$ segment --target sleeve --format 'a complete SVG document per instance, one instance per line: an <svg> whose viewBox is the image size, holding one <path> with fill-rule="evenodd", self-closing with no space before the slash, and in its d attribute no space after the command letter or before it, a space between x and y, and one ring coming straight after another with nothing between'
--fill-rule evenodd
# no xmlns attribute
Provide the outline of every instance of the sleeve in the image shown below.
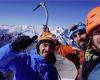
<svg viewBox="0 0 100 80"><path fill-rule="evenodd" d="M0 49L0 71L8 70L7 69L8 62L9 64L16 56L16 54L12 51L10 49L8 45L6 46L5 46L1 48Z"/></svg>
<svg viewBox="0 0 100 80"><path fill-rule="evenodd" d="M68 45L64 46L65 45L60 45L56 47L56 53L57 53L64 57L70 54L75 54L75 52L72 48L72 47Z"/></svg>

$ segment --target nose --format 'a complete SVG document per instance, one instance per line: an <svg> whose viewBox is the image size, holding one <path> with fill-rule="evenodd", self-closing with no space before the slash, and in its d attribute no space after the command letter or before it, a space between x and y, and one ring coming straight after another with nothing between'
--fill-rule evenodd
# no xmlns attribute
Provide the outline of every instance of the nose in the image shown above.
<svg viewBox="0 0 100 80"><path fill-rule="evenodd" d="M77 35L77 41L80 41L81 37L80 35Z"/></svg>
<svg viewBox="0 0 100 80"><path fill-rule="evenodd" d="M50 47L48 46L46 46L45 49L47 51L49 51Z"/></svg>

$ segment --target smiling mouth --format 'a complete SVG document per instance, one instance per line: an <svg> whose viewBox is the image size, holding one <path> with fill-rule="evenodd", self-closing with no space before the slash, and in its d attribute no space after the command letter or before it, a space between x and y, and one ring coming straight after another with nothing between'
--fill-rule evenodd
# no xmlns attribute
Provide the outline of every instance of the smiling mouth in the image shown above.
<svg viewBox="0 0 100 80"><path fill-rule="evenodd" d="M49 54L48 50L47 52L43 52L43 54L48 55Z"/></svg>
<svg viewBox="0 0 100 80"><path fill-rule="evenodd" d="M85 43L81 41L79 44L82 45Z"/></svg>

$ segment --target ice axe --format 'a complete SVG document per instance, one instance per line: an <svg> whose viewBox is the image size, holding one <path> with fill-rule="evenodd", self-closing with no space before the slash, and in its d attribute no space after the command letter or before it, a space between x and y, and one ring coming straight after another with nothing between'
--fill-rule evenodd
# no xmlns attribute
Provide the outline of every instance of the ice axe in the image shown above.
<svg viewBox="0 0 100 80"><path fill-rule="evenodd" d="M44 8L46 18L45 19L45 25L44 23L43 27L47 27L48 25L48 10L46 4L46 0L44 2L40 2L32 11L33 12L37 10L38 8L43 7L43 10Z"/></svg>

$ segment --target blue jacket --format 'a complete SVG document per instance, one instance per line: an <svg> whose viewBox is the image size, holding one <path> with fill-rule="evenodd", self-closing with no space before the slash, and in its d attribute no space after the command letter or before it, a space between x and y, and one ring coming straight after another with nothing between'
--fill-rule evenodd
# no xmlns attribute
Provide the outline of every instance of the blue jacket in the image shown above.
<svg viewBox="0 0 100 80"><path fill-rule="evenodd" d="M100 80L100 63L97 65L96 66L89 75L88 80Z"/></svg>
<svg viewBox="0 0 100 80"><path fill-rule="evenodd" d="M58 74L56 68L52 65L46 62L46 60L41 56L37 53L36 49L31 51L29 54L22 53L16 54L16 52L14 52L11 48L9 44L5 46L0 49L0 53L3 53L1 54L0 55L0 71L10 70L14 72L14 79L12 80L58 80Z"/></svg>

